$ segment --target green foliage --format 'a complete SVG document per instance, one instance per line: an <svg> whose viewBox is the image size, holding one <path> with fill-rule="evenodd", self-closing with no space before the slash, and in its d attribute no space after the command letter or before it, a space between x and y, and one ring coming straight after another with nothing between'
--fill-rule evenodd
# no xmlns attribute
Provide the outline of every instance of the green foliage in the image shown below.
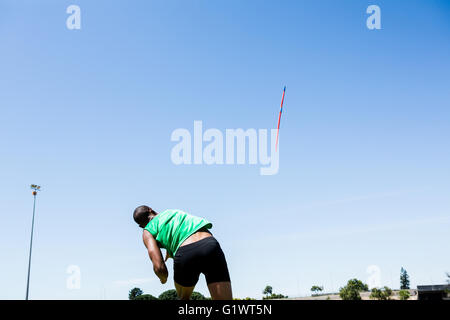
<svg viewBox="0 0 450 320"><path fill-rule="evenodd" d="M340 296L342 300L361 300L361 295L360 297L359 291L354 288L349 287L345 286L345 287L340 288L339 292L339 296Z"/></svg>
<svg viewBox="0 0 450 320"><path fill-rule="evenodd" d="M363 283L362 281L355 278L348 281L347 286L350 286L360 291L369 291L368 285Z"/></svg>
<svg viewBox="0 0 450 320"><path fill-rule="evenodd" d="M371 292L370 297L371 299L384 300L390 300L390 296L392 295L392 290L388 287L386 286L382 289L373 288Z"/></svg>
<svg viewBox="0 0 450 320"><path fill-rule="evenodd" d="M206 298L203 294L194 291L192 294L190 299L193 300L210 300L210 298Z"/></svg>
<svg viewBox="0 0 450 320"><path fill-rule="evenodd" d="M361 297L359 292L364 291L368 291L368 285L357 279L353 279L349 280L346 286L341 288L340 287L339 294L342 300L361 300Z"/></svg>
<svg viewBox="0 0 450 320"><path fill-rule="evenodd" d="M272 295L268 295L264 297L263 296L263 300L278 299L288 298L288 296L285 296L281 294L270 294Z"/></svg>
<svg viewBox="0 0 450 320"><path fill-rule="evenodd" d="M137 298L139 296L143 294L143 291L139 288L134 288L129 291L129 300L133 300Z"/></svg>
<svg viewBox="0 0 450 320"><path fill-rule="evenodd" d="M408 275L406 270L402 267L401 269L400 276L400 289L409 289L410 282L409 279L409 275Z"/></svg>
<svg viewBox="0 0 450 320"><path fill-rule="evenodd" d="M248 297L247 297L243 299L237 298L233 298L233 300L256 300L256 299Z"/></svg>
<svg viewBox="0 0 450 320"><path fill-rule="evenodd" d="M267 296L263 297L263 300L272 299L277 299L288 298L288 297L281 294L275 294L273 293L273 289L272 287L268 285L268 287L267 285L263 291L263 295L264 294Z"/></svg>
<svg viewBox="0 0 450 320"><path fill-rule="evenodd" d="M408 300L410 296L410 294L409 290L400 290L399 293L399 299L402 300Z"/></svg>
<svg viewBox="0 0 450 320"><path fill-rule="evenodd" d="M171 289L166 291L165 291L159 295L158 299L161 300L179 300L178 297L177 293L175 289Z"/></svg>
<svg viewBox="0 0 450 320"><path fill-rule="evenodd" d="M392 295L392 291L389 287L385 286L384 287L385 296L389 297L388 298Z"/></svg>
<svg viewBox="0 0 450 320"><path fill-rule="evenodd" d="M154 295L146 294L142 294L133 299L136 300L157 300L159 299L153 296Z"/></svg>
<svg viewBox="0 0 450 320"><path fill-rule="evenodd" d="M318 295L322 290L323 292L323 286L319 286L315 285L311 287L311 291L314 293L313 296L316 295Z"/></svg>
<svg viewBox="0 0 450 320"><path fill-rule="evenodd" d="M175 289L170 289L172 290L168 290L160 294L158 298L160 300L179 300L177 293ZM194 291L191 296L190 299L193 300L209 300L211 299L206 297L202 294Z"/></svg>
<svg viewBox="0 0 450 320"><path fill-rule="evenodd" d="M263 291L263 294L266 295L270 295L272 294L272 290L273 290L271 286L268 285L268 287L267 285Z"/></svg>
<svg viewBox="0 0 450 320"><path fill-rule="evenodd" d="M408 275L406 270L402 267L401 269L400 276L400 289L404 290L405 289L410 289L410 286L409 275Z"/></svg>

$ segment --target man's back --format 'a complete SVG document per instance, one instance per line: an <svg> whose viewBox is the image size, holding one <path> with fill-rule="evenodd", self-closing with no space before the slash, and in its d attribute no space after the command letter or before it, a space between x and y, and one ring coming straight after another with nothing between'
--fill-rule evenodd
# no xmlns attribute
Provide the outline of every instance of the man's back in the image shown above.
<svg viewBox="0 0 450 320"><path fill-rule="evenodd" d="M160 243L162 247L166 249L171 256L175 255L180 245L194 233L202 229L208 229L212 228L212 223L203 218L191 215L181 210L168 209L155 216L147 225L144 229L150 232L157 242Z"/></svg>

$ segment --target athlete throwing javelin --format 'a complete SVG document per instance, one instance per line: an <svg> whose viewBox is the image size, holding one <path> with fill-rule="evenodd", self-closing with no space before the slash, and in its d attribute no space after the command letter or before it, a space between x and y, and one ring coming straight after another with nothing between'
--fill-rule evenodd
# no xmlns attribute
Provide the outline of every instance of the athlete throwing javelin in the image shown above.
<svg viewBox="0 0 450 320"><path fill-rule="evenodd" d="M180 210L166 210L160 213L156 212L148 206L143 205L136 208L133 214L134 221L143 229L143 240L153 265L154 272L163 284L167 282L168 272L165 262L169 257L173 258L175 288L180 299L185 300L189 299L198 281L201 272L205 275L209 291L213 300L232 300L232 294L231 283L225 256L218 242L209 231L212 227L212 223L203 218L194 216ZM166 257L164 261L160 248L166 249Z"/></svg>

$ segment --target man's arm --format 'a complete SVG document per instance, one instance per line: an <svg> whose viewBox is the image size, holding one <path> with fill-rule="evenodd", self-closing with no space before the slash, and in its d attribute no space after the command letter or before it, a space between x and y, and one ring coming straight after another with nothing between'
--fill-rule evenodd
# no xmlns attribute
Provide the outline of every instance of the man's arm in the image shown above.
<svg viewBox="0 0 450 320"><path fill-rule="evenodd" d="M155 273L163 284L166 283L168 276L168 272L164 261L162 255L160 248L158 246L156 241L152 235L146 230L144 230L143 235L143 240L148 252L150 258L153 264L153 268Z"/></svg>

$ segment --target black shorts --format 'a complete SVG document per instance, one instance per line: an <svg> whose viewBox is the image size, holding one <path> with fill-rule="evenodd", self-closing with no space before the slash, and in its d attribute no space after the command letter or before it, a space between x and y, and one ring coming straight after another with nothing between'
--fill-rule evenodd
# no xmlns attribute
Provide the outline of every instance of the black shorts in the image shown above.
<svg viewBox="0 0 450 320"><path fill-rule="evenodd" d="M174 257L174 281L178 284L185 287L190 287L195 286L198 281L200 273L204 273L207 284L217 282L230 281L230 278L226 261L224 254L217 240L212 236L211 236L184 246L179 247Z"/></svg>

